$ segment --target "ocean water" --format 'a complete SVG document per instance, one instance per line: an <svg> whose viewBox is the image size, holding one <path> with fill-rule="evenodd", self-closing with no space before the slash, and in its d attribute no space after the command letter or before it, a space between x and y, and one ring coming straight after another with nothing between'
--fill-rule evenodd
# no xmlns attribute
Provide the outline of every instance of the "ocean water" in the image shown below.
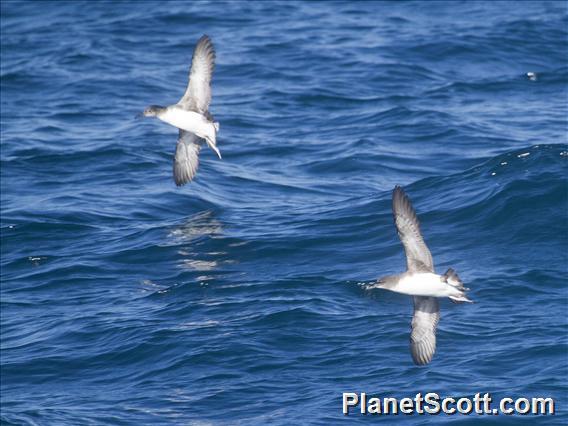
<svg viewBox="0 0 568 426"><path fill-rule="evenodd" d="M154 2L5 2L1 3L1 423L6 425L277 424L369 423L377 418L341 412L342 392L363 392L375 396L412 397L419 392L458 397L490 392L493 397L554 397L556 416L404 416L382 420L414 424L461 421L465 423L566 424L568 420L568 174L568 7L566 2ZM470 289L473 306L442 302L437 352L431 364L419 368L412 363L408 343L412 303L408 296L364 288L377 277L402 271L406 261L392 221L391 194L395 184L403 185L414 204L439 273L453 266ZM211 112L221 124L218 142L224 160L205 148L195 182L176 188L171 171L177 130L156 120L134 118L149 104L174 104L184 92L194 42L207 33L217 48Z"/></svg>

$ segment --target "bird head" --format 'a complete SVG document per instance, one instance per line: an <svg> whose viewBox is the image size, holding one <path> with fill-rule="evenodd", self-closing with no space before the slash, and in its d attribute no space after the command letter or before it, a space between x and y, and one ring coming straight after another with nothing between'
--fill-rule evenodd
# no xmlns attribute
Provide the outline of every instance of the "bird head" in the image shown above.
<svg viewBox="0 0 568 426"><path fill-rule="evenodd" d="M386 276L379 278L374 286L374 288L379 288L388 289L393 286L396 285L397 280L397 276Z"/></svg>
<svg viewBox="0 0 568 426"><path fill-rule="evenodd" d="M143 116L148 117L152 117L156 116L165 109L164 108L164 107L156 105L150 105L144 110L143 115Z"/></svg>

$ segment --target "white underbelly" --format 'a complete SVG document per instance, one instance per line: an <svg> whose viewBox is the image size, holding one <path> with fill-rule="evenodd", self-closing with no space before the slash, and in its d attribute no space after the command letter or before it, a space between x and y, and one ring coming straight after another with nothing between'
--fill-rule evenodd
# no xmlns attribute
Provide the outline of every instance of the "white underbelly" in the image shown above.
<svg viewBox="0 0 568 426"><path fill-rule="evenodd" d="M420 273L406 276L399 281L395 291L406 294L420 296L447 297L451 292L452 288L442 281L440 276L432 273Z"/></svg>
<svg viewBox="0 0 568 426"><path fill-rule="evenodd" d="M205 116L196 112L184 110L180 108L170 108L158 117L161 120L176 127L193 133L201 138L207 139L215 145L216 140L216 130L213 122L209 121Z"/></svg>

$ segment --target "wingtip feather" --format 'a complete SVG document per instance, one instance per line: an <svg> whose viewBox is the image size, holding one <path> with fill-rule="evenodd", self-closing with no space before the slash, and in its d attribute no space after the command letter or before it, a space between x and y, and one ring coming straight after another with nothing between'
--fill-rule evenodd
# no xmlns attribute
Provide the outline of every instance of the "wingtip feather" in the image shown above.
<svg viewBox="0 0 568 426"><path fill-rule="evenodd" d="M393 211L394 215L401 214L405 212L414 220L418 223L417 215L413 206L408 196L400 185L396 185L393 191L392 204Z"/></svg>

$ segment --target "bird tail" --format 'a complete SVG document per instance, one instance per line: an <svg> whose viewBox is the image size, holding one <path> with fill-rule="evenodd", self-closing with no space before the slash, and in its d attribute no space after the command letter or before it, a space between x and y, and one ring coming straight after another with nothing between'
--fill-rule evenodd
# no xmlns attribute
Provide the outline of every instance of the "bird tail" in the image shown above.
<svg viewBox="0 0 568 426"><path fill-rule="evenodd" d="M465 302L470 303L474 303L474 301L470 300L464 292L463 292L458 296L449 296L449 298L453 303L460 304Z"/></svg>
<svg viewBox="0 0 568 426"><path fill-rule="evenodd" d="M217 147L216 140L217 132L219 129L219 123L217 122L209 121L209 125L213 125L213 129L209 128L208 133L205 137L205 139L209 147L216 153L220 160L222 158L221 154L218 148Z"/></svg>
<svg viewBox="0 0 568 426"><path fill-rule="evenodd" d="M451 286L458 290L458 294L455 296L449 296L450 300L455 303L461 303L465 302L472 303L474 302L468 298L465 292L469 290L469 288L466 288L456 272L451 268L449 268L446 273L442 276L444 281Z"/></svg>
<svg viewBox="0 0 568 426"><path fill-rule="evenodd" d="M216 142L208 138L205 139L209 147L216 153L220 160L222 157L219 149L217 148L216 143Z"/></svg>
<svg viewBox="0 0 568 426"><path fill-rule="evenodd" d="M443 280L448 284L461 290L465 290L463 283L456 272L451 268L449 268L445 274L443 276Z"/></svg>

